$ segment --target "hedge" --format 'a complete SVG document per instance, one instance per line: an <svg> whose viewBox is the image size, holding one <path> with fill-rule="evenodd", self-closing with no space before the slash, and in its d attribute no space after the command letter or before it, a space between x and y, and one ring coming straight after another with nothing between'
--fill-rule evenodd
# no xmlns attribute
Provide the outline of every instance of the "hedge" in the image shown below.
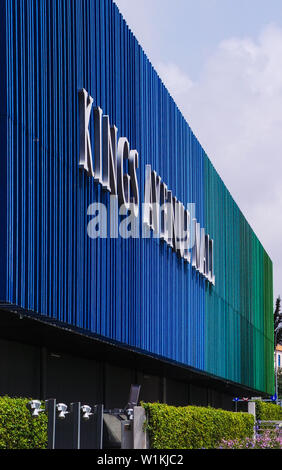
<svg viewBox="0 0 282 470"><path fill-rule="evenodd" d="M4 397L0 397L0 449L43 449L47 448L47 415L43 413L36 419L32 418L30 413L26 406L30 399L18 398L11 398L6 396Z"/></svg>
<svg viewBox="0 0 282 470"><path fill-rule="evenodd" d="M260 401L256 401L256 418L257 420L268 421L282 421L282 407L279 406L273 403L269 403Z"/></svg>
<svg viewBox="0 0 282 470"><path fill-rule="evenodd" d="M253 436L254 424L254 417L246 413L235 413L211 408L193 407L174 407L157 403L155 404L143 404L147 414L147 420L146 427L149 433L150 441L150 448L155 449L208 449L217 448L223 439L228 440L240 439Z"/></svg>

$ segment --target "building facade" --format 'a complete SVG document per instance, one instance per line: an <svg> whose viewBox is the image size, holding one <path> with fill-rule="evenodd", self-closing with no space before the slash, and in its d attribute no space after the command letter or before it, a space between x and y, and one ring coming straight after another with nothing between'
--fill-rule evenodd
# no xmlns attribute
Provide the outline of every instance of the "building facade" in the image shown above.
<svg viewBox="0 0 282 470"><path fill-rule="evenodd" d="M46 398L54 395L63 400L86 400L119 407L125 404L130 383L139 382L142 386L142 399L165 401L174 404L203 404L231 408L234 395L273 394L273 318L272 263L139 44L111 0L0 0L0 66L1 214L0 289L1 311L1 364L0 393ZM113 195L140 208L137 226L142 233L144 217L142 204L149 195L149 203L155 202L158 188L166 201L171 197L175 208L190 205L191 238L197 243L183 253L175 248L174 241L155 238L149 216L149 236L92 238L89 234L89 224L97 212L90 206L99 202L109 209ZM134 197L128 199L128 188Z"/></svg>
<svg viewBox="0 0 282 470"><path fill-rule="evenodd" d="M278 344L275 351L275 362L276 366L278 369L282 369L282 345Z"/></svg>

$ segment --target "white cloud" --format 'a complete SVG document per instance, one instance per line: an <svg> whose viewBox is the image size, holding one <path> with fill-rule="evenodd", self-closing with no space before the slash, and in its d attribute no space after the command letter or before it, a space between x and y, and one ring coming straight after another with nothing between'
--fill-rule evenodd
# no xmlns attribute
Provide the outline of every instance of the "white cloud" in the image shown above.
<svg viewBox="0 0 282 470"><path fill-rule="evenodd" d="M169 90L174 88L174 93L177 98L181 99L181 97L190 91L193 86L192 80L175 64L171 63L165 64L159 63L157 68L159 73L160 77L165 77L165 81L167 85Z"/></svg>
<svg viewBox="0 0 282 470"><path fill-rule="evenodd" d="M199 81L193 83L190 79L175 63L159 63L156 68L165 83L233 196L268 252L274 262L275 296L282 292L282 131L282 30L270 24L262 32L257 40L250 38L242 39L234 38L222 42L206 63Z"/></svg>

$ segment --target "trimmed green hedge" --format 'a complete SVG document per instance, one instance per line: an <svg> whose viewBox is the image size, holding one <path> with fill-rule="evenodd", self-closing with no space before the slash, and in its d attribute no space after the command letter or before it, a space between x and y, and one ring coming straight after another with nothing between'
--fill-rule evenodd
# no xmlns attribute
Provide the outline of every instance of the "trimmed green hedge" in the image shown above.
<svg viewBox="0 0 282 470"><path fill-rule="evenodd" d="M146 425L150 438L150 447L153 449L208 449L217 448L223 439L228 440L240 439L253 436L254 418L252 415L245 413L235 413L211 408L193 407L174 407L157 403L155 404L143 404L147 414L148 420Z"/></svg>
<svg viewBox="0 0 282 470"><path fill-rule="evenodd" d="M269 403L260 401L256 401L256 418L257 420L268 421L282 421L282 407L279 406L273 403Z"/></svg>
<svg viewBox="0 0 282 470"><path fill-rule="evenodd" d="M43 413L36 419L32 418L30 413L26 406L30 399L16 398L0 397L0 449L43 449L47 448L47 415Z"/></svg>

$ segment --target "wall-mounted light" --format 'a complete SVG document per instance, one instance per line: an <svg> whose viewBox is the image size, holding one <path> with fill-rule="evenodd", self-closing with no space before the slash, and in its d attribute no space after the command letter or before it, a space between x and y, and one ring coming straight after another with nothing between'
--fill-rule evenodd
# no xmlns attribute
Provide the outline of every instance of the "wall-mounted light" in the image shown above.
<svg viewBox="0 0 282 470"><path fill-rule="evenodd" d="M69 414L70 413L66 410L68 410L68 406L67 405L63 403L59 403L58 405L57 403L58 418L61 419L65 419L67 414Z"/></svg>
<svg viewBox="0 0 282 470"><path fill-rule="evenodd" d="M92 408L91 407L87 405L83 405L81 408L82 416L83 419L87 421L88 419L89 421L90 416L92 416L93 415L92 410Z"/></svg>
<svg viewBox="0 0 282 470"><path fill-rule="evenodd" d="M46 410L41 408L41 401L39 400L31 400L27 405L27 407L31 413L32 417L38 417L40 413L44 412Z"/></svg>

